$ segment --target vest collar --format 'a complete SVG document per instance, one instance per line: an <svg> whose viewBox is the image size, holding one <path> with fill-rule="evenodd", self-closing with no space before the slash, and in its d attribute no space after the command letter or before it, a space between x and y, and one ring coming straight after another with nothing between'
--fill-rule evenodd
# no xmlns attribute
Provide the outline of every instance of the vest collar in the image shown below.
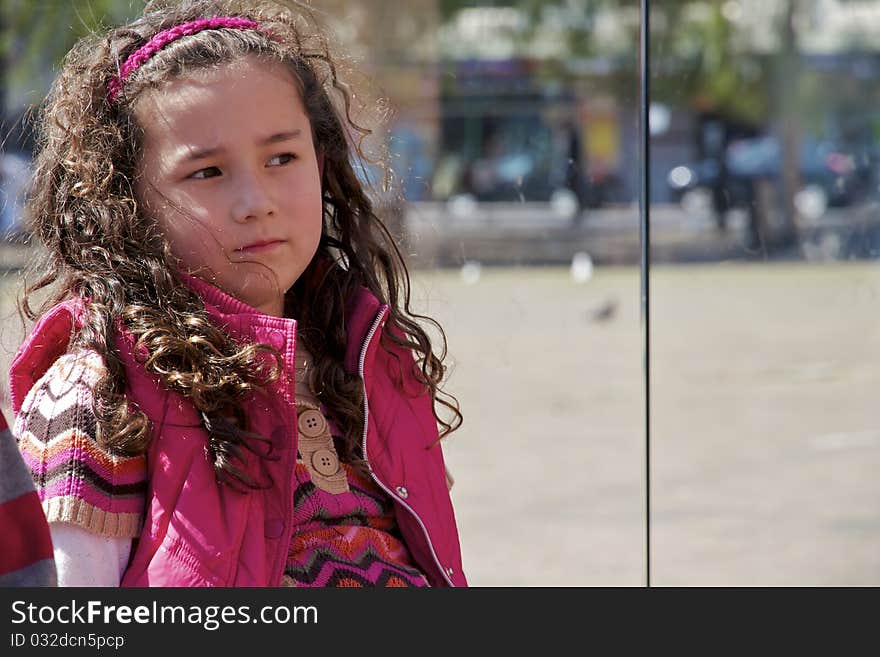
<svg viewBox="0 0 880 657"><path fill-rule="evenodd" d="M265 337L260 334L259 327L263 327L291 332L296 331L296 319L270 316L235 298L211 284L188 274L180 272L181 280L201 297L209 315L229 332L235 339L251 339L261 340ZM379 312L384 310L383 304L365 287L360 287L358 291L347 303L344 321L347 338L347 345L344 366L349 373L356 374L359 370L359 361L362 347Z"/></svg>

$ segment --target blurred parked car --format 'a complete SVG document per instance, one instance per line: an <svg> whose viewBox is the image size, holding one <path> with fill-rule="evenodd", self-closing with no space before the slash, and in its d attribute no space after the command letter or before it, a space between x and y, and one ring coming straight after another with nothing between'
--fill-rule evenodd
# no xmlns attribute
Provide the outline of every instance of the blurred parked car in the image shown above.
<svg viewBox="0 0 880 657"><path fill-rule="evenodd" d="M438 154L431 178L431 200L448 203L453 208L471 207L478 212L492 212L492 207L527 205L536 218L544 216L577 224L585 218L585 209L598 207L604 198L600 185L607 182L605 178L594 180L588 166L584 127L577 117L575 100L569 95L549 96L535 89L525 90L517 88L503 94L488 90L444 98Z"/></svg>
<svg viewBox="0 0 880 657"><path fill-rule="evenodd" d="M672 168L667 177L667 183L675 200L687 207L711 207L717 214L727 209L747 207L753 200L755 180L779 180L782 166L781 146L778 138L770 135L732 142L725 151L723 163L714 158ZM876 158L864 149L862 153L831 141L808 138L802 142L799 165L802 190L808 190L815 203L826 206L847 206L861 199L870 192L870 185L876 165Z"/></svg>

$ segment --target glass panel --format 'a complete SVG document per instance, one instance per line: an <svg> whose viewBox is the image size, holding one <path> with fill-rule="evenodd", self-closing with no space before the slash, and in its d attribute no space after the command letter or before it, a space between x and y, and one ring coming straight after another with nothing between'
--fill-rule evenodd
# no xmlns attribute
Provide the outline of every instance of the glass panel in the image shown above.
<svg viewBox="0 0 880 657"><path fill-rule="evenodd" d="M376 158L387 150L393 175L384 190L382 166L367 163L359 171L405 252L413 277L413 309L437 317L449 338L449 392L459 398L465 422L445 443L467 572L472 585L536 585L641 584L644 564L643 408L642 347L639 311L638 142L638 3L634 0L532 2L525 0L505 2L335 0L320 3L320 12L363 75L349 76L357 90L354 109L377 134L366 146ZM76 12L79 3L4 3L6 26L6 107L11 117L42 97L58 56L70 46L73 33L97 22L110 23L133 11L128 0L89 0L89 12ZM2 376L22 335L8 303L21 280L15 272L3 280ZM12 268L32 257L27 249L7 242L3 263ZM28 163L30 145L7 143L5 155ZM375 98L387 98L388 120L375 122ZM4 218L4 228L18 229L14 211Z"/></svg>
<svg viewBox="0 0 880 657"><path fill-rule="evenodd" d="M880 65L877 49L880 6L874 2L765 0L686 1L652 0L652 260L652 580L658 584L778 584L845 585L880 583L880 480L875 476L880 460L875 394L880 344L875 298L880 290L878 188Z"/></svg>
<svg viewBox="0 0 880 657"><path fill-rule="evenodd" d="M639 307L639 270L637 112L638 3L530 2L444 2L340 4L339 22L363 48L365 61L389 97L394 114L387 127L393 168L405 196L403 241L413 273L414 306L439 320L448 336L450 361L449 391L460 399L465 424L446 441L445 456L457 483L452 491L470 583L478 585L539 585L640 584L644 562L643 409Z"/></svg>

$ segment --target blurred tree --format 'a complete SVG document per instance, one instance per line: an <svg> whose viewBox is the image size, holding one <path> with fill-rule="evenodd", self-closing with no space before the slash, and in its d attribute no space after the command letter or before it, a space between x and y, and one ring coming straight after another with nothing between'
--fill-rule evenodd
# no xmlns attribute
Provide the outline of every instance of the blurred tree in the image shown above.
<svg viewBox="0 0 880 657"><path fill-rule="evenodd" d="M762 123L769 113L768 85L769 75L763 57L742 47L737 39L737 26L725 13L725 0L654 0L651 4L652 36L651 64L652 68L652 97L658 101L680 104L683 98L697 112L710 112L725 115L734 120L752 123Z"/></svg>
<svg viewBox="0 0 880 657"><path fill-rule="evenodd" d="M786 0L779 19L779 30L781 37L781 51L775 65L775 83L776 96L773 100L776 128L781 140L782 169L781 173L782 193L782 208L784 220L784 232L781 239L786 243L793 243L798 239L801 221L795 200L795 196L801 188L800 155L802 139L802 126L798 109L801 103L800 90L800 80L802 76L802 69L796 29L797 7L795 0Z"/></svg>
<svg viewBox="0 0 880 657"><path fill-rule="evenodd" d="M803 4L792 0L773 0L775 18L769 30L775 36L776 50L771 52L758 52L746 30L755 28L753 23L741 24L742 13L748 10L747 3L724 0L653 0L652 5L652 94L654 99L676 105L684 103L699 115L711 114L728 123L744 123L778 134L782 150L781 195L776 198L766 182L757 182L750 210L753 247L764 249L777 244L786 245L797 241L799 220L794 198L801 185L799 156L802 132L798 109L801 97L802 66L796 27ZM774 231L770 225L770 215L782 212L781 228Z"/></svg>
<svg viewBox="0 0 880 657"><path fill-rule="evenodd" d="M508 8L517 10L523 19L520 26L509 35L514 39L519 54L547 50L547 40L554 40L553 50L563 57L584 57L632 52L632 46L638 46L638 21L624 20L624 14L628 12L630 17L637 16L640 0L438 0L440 23L446 26L454 22L463 10L481 8ZM614 16L621 34L625 35L623 41L610 46L604 43L597 31L597 26L603 16Z"/></svg>
<svg viewBox="0 0 880 657"><path fill-rule="evenodd" d="M5 70L0 70L1 98L5 98L0 110L15 111L21 105L38 104L51 81L54 69L76 40L97 27L131 19L143 8L144 2L139 0L4 0L0 5L0 66L5 66Z"/></svg>

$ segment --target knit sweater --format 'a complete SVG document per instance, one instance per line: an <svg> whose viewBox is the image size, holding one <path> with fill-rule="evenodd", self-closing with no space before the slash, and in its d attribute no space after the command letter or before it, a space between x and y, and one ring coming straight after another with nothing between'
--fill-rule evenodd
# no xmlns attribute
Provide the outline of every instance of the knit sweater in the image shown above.
<svg viewBox="0 0 880 657"><path fill-rule="evenodd" d="M106 371L102 358L95 352L84 351L62 355L28 392L14 426L22 455L30 470L56 543L56 560L59 565L59 580L62 585L118 585L124 571L131 539L138 536L144 519L148 472L145 456L129 457L111 455L100 443L93 406L93 388ZM295 524L283 584L291 586L417 586L428 585L399 536L390 499L375 483L345 465L349 489L335 494L315 487L301 458L295 470ZM79 562L90 559L81 555L101 555L100 564ZM337 426L331 421L333 436L338 436ZM87 531L73 532L71 525Z"/></svg>
<svg viewBox="0 0 880 657"><path fill-rule="evenodd" d="M114 455L100 445L93 405L93 390L103 373L104 365L99 353L84 351L62 355L29 391L15 420L14 431L22 457L30 469L47 521L72 523L102 537L134 538L139 535L143 521L147 479L144 455L131 457Z"/></svg>

